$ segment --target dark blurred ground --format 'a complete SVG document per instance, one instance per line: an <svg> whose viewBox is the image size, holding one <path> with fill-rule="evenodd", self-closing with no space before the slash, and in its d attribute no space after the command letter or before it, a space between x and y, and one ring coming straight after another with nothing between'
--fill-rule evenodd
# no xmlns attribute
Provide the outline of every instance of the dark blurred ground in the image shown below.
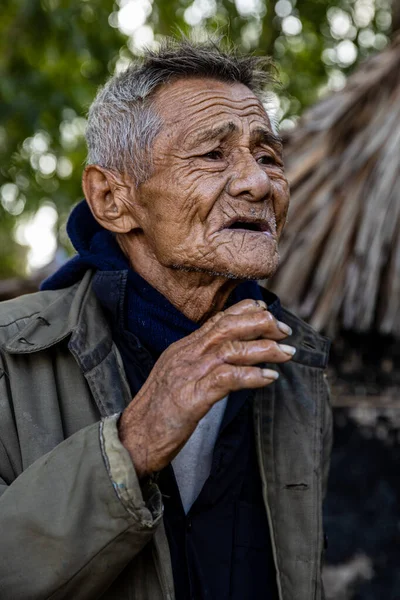
<svg viewBox="0 0 400 600"><path fill-rule="evenodd" d="M400 408L389 408L379 409L371 407L359 408L338 408L334 410L335 436L327 498L325 505L325 530L328 537L325 578L328 600L400 600Z"/></svg>
<svg viewBox="0 0 400 600"><path fill-rule="evenodd" d="M325 529L328 539L326 558L325 581L328 600L400 600L400 343L392 336L384 336L374 333L342 332L333 341L329 367L334 409L334 442L325 511Z"/></svg>

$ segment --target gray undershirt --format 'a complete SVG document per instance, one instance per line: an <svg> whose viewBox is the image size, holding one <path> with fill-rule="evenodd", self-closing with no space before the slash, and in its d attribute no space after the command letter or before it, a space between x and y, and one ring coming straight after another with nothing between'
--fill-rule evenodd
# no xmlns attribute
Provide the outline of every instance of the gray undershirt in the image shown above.
<svg viewBox="0 0 400 600"><path fill-rule="evenodd" d="M187 514L200 492L210 473L211 469L214 448L226 406L228 397L226 396L215 404L205 416L201 419L193 433L185 445L172 462L173 469L178 486L185 514Z"/></svg>

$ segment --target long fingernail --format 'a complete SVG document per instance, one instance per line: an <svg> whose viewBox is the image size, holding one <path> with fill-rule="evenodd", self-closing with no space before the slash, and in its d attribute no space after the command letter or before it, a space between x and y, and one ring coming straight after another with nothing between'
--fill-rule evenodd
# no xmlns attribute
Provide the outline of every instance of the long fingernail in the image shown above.
<svg viewBox="0 0 400 600"><path fill-rule="evenodd" d="M290 336L291 334L292 336L292 330L289 326L284 323L280 321L277 321L277 325L280 330L284 333Z"/></svg>
<svg viewBox="0 0 400 600"><path fill-rule="evenodd" d="M277 371L270 369L262 369L262 373L263 377L270 379L274 379L275 380L279 378L279 374Z"/></svg>
<svg viewBox="0 0 400 600"><path fill-rule="evenodd" d="M282 344L278 344L278 346L283 352L292 356L296 353L296 348L290 345Z"/></svg>

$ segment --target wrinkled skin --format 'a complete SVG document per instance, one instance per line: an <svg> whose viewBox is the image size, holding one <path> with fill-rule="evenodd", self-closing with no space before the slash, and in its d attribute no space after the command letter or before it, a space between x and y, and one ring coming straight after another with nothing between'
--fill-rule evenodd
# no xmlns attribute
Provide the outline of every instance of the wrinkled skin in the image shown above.
<svg viewBox="0 0 400 600"><path fill-rule="evenodd" d="M92 166L86 169L83 180L85 194L94 215L103 226L117 233L119 243L135 269L190 319L203 323L199 330L168 348L160 357L142 389L123 413L119 426L121 441L129 451L139 476L147 475L166 466L185 444L199 421L216 402L235 389L262 387L273 382L277 373L254 366L263 362L284 362L291 359L296 349L278 343L291 332L284 324L278 323L263 304L248 300L220 313L228 296L241 280L271 277L278 265L278 241L285 222L289 198L288 184L284 174L280 141L273 135L268 117L261 103L246 86L199 78L175 81L162 87L156 94L156 106L164 124L153 145L153 169L148 179L139 186L127 175Z"/></svg>

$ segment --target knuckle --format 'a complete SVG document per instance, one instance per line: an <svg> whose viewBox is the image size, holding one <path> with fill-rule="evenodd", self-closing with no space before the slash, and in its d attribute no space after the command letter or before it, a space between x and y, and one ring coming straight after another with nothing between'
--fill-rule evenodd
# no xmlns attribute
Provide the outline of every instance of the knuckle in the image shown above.
<svg viewBox="0 0 400 600"><path fill-rule="evenodd" d="M264 347L265 351L270 352L274 352L279 349L278 348L276 341L270 340L269 339L264 341Z"/></svg>
<svg viewBox="0 0 400 600"><path fill-rule="evenodd" d="M219 386L225 383L232 369L231 369L226 366L224 366L217 369L213 372L213 381L216 386Z"/></svg>
<svg viewBox="0 0 400 600"><path fill-rule="evenodd" d="M268 341L265 345L265 360L270 360L274 361L278 359L280 357L281 353L276 342L269 340Z"/></svg>
<svg viewBox="0 0 400 600"><path fill-rule="evenodd" d="M175 347L172 345L165 351L164 356L164 358L167 363L168 361L169 366L172 367L176 366L176 365L179 361L179 360L181 353L179 352L179 348Z"/></svg>
<svg viewBox="0 0 400 600"><path fill-rule="evenodd" d="M170 344L162 354L163 356L168 358L169 359L173 358L178 355L181 351L185 344L184 343L186 339L187 338L183 338Z"/></svg>
<svg viewBox="0 0 400 600"><path fill-rule="evenodd" d="M254 306L258 306L258 302L257 300L249 299L245 299L241 301L235 306L237 306L243 309L247 309L254 308Z"/></svg>
<svg viewBox="0 0 400 600"><path fill-rule="evenodd" d="M211 325L213 325L219 322L224 316L224 312L222 311L221 311L217 313L210 318L207 323Z"/></svg>
<svg viewBox="0 0 400 600"><path fill-rule="evenodd" d="M231 358L236 357L242 353L243 351L243 344L241 341L237 340L231 340L233 341L228 341L223 344L222 349L222 353L223 357L227 358L229 357Z"/></svg>
<svg viewBox="0 0 400 600"><path fill-rule="evenodd" d="M235 380L240 380L242 377L243 369L239 367L235 366L233 367L232 367L230 375L231 375L231 379L237 381Z"/></svg>
<svg viewBox="0 0 400 600"><path fill-rule="evenodd" d="M275 323L275 319L273 315L268 311L266 311L263 314L265 321L268 325L271 325Z"/></svg>
<svg viewBox="0 0 400 600"><path fill-rule="evenodd" d="M232 328L236 320L231 316L229 315L225 315L218 323L217 327L218 327L219 332L223 334L227 334Z"/></svg>
<svg viewBox="0 0 400 600"><path fill-rule="evenodd" d="M266 311L262 314L262 319L263 327L270 331L275 329L275 322L276 324L275 318L270 312Z"/></svg>

